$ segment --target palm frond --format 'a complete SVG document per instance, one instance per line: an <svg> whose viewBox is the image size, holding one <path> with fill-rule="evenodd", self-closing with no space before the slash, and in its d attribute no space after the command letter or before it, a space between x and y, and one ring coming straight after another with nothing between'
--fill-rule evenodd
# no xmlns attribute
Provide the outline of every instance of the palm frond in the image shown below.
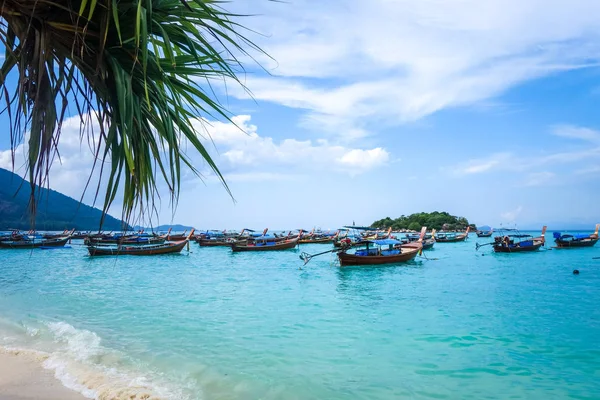
<svg viewBox="0 0 600 400"><path fill-rule="evenodd" d="M238 80L238 74L244 69L235 54L247 54L248 49L260 50L242 34L244 28L235 21L239 16L226 11L214 0L1 0L0 5L0 38L5 48L5 58L0 70L0 94L10 121L11 142L14 149L28 131L27 174L32 187L31 214L35 214L35 185L44 186L57 151L61 129L69 104L73 104L81 119L81 137L92 141L102 174L108 177L103 203L105 213L118 195L123 201L123 219L129 220L134 210L147 210L153 206L159 179L167 183L172 201L177 202L182 167L199 173L181 147L183 142L191 144L230 191L217 166L205 148L192 124L192 120L209 116L229 119L229 115L220 103L206 92L205 87L214 79ZM90 132L91 121L95 121L100 131Z"/></svg>

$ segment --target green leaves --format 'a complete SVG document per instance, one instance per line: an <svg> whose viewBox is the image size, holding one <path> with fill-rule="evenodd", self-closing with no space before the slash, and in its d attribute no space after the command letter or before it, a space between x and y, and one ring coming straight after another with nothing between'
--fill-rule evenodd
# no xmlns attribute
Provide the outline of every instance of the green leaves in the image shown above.
<svg viewBox="0 0 600 400"><path fill-rule="evenodd" d="M128 221L134 212L143 214L153 210L159 182L166 183L172 203L176 204L181 182L182 165L197 173L197 168L181 149L182 142L188 143L199 153L228 189L215 163L210 157L191 121L213 115L228 119L228 112L207 93L199 82L214 78L238 81L236 73L244 69L235 56L250 49L261 50L240 34L241 26L231 20L238 17L223 10L217 2L209 0L74 0L60 4L50 0L4 0L0 15L5 23L0 26L0 39L6 47L6 56L0 71L0 92L11 120L11 137L14 149L26 131L30 132L28 162L31 185L43 186L57 149L61 126L69 104L74 105L82 121L81 135L94 143L98 168L107 179L103 211L107 211L120 192L123 199L123 218ZM18 77L16 89L8 85L10 73ZM91 132L91 119L100 130Z"/></svg>

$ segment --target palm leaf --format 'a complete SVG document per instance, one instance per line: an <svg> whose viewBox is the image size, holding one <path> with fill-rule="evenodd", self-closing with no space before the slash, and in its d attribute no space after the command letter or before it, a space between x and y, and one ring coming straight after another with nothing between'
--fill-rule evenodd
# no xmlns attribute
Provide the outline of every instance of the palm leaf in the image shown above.
<svg viewBox="0 0 600 400"><path fill-rule="evenodd" d="M97 161L94 165L107 180L103 203L105 214L117 196L123 199L123 219L129 221L133 213L153 210L159 180L166 183L173 204L177 204L182 165L198 174L198 170L180 147L183 142L189 143L204 159L230 193L223 177L201 141L191 121L212 115L230 120L226 109L205 91L202 80L221 79L239 81L237 75L244 70L235 54L247 54L248 49L260 50L242 34L243 27L234 21L239 17L222 9L219 1L203 0L3 0L0 9L0 39L5 47L5 58L0 70L0 94L9 118L14 169L14 150L28 132L27 174L32 188L32 222L35 214L35 185L44 186L57 151L61 128L69 104L74 104L81 118L81 137L92 142ZM91 132L92 120L101 130Z"/></svg>

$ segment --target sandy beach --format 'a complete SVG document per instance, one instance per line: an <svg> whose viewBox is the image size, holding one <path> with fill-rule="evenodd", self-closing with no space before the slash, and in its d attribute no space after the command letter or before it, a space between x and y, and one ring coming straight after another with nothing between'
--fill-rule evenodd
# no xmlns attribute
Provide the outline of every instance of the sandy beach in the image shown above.
<svg viewBox="0 0 600 400"><path fill-rule="evenodd" d="M40 365L39 361L26 354L0 353L0 400L82 400L86 398L79 393L71 390L63 386L60 381L56 379L51 371L46 370Z"/></svg>

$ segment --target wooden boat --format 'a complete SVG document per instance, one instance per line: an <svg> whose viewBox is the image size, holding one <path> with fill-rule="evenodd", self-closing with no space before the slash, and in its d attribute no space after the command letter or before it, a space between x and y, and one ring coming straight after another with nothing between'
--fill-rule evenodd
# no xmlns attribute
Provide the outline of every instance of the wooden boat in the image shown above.
<svg viewBox="0 0 600 400"><path fill-rule="evenodd" d="M533 237L532 235L522 234L515 230L518 233L503 235L505 236L496 236L494 239L493 248L495 252L502 253L530 252L539 250L545 243L545 234L547 227L543 226L541 237Z"/></svg>
<svg viewBox="0 0 600 400"><path fill-rule="evenodd" d="M478 238L479 237L491 237L493 233L493 230L487 231L481 231L479 229L476 233Z"/></svg>
<svg viewBox="0 0 600 400"><path fill-rule="evenodd" d="M361 242L367 245L364 250L356 250L354 254L350 254L345 251L341 251L337 254L341 266L376 265L391 264L395 264L409 261L415 258L421 249L421 247L417 248L406 248L402 247L398 248L393 247L396 243L400 244L399 241L392 239L382 239L378 240ZM391 249L383 250L380 248L370 248L369 244L379 245L380 244L384 245L389 242Z"/></svg>
<svg viewBox="0 0 600 400"><path fill-rule="evenodd" d="M71 237L67 236L65 237L50 239L25 239L5 241L0 241L0 248L23 249L27 249L43 247L64 247L67 242L68 242Z"/></svg>
<svg viewBox="0 0 600 400"><path fill-rule="evenodd" d="M465 241L468 237L469 232L471 227L467 227L466 233L458 234L455 232L443 232L437 233L435 240L439 243L445 243L460 242Z"/></svg>
<svg viewBox="0 0 600 400"><path fill-rule="evenodd" d="M351 244L355 244L359 243L362 239L361 238L357 236L351 235L350 236L346 234L346 235L342 236L338 236L334 241L333 239L333 246L337 248L340 248L345 247Z"/></svg>
<svg viewBox="0 0 600 400"><path fill-rule="evenodd" d="M217 246L230 247L235 240L236 239L215 238L199 237L195 239L197 240L196 241L200 246L205 247L215 247Z"/></svg>
<svg viewBox="0 0 600 400"><path fill-rule="evenodd" d="M90 236L92 234L89 232L75 232L71 235L71 239L84 239Z"/></svg>
<svg viewBox="0 0 600 400"><path fill-rule="evenodd" d="M600 224L597 224L595 232L592 234L577 234L573 235L569 234L564 234L564 235L559 232L554 232L553 235L557 248L569 248L588 247L592 247L598 242L599 238L598 234L600 229Z"/></svg>
<svg viewBox="0 0 600 400"><path fill-rule="evenodd" d="M103 236L97 237L89 237L84 240L84 244L89 245L105 245L109 244L130 245L146 245L161 244L165 243L165 239L161 237L131 235L130 235L128 236L117 236L107 237Z"/></svg>
<svg viewBox="0 0 600 400"><path fill-rule="evenodd" d="M406 262L414 259L422 250L422 242L426 229L424 226L418 241L405 244L395 239L384 239L366 240L338 252L338 258L341 266L377 265L396 264ZM352 253L348 253L349 248L365 247L357 249Z"/></svg>
<svg viewBox="0 0 600 400"><path fill-rule="evenodd" d="M42 234L42 238L45 239L56 239L71 235L74 231L75 230L70 231L66 229L63 232L59 233L46 233Z"/></svg>
<svg viewBox="0 0 600 400"><path fill-rule="evenodd" d="M322 234L314 234L314 230L306 237L302 236L299 241L300 244L327 244L334 243L335 239L338 237L339 231L333 236L329 236Z"/></svg>
<svg viewBox="0 0 600 400"><path fill-rule="evenodd" d="M189 236L185 233L188 231L185 231L181 234L171 234L172 227L171 229L170 227L166 235L160 235L159 237L166 241L170 241L171 242L184 240Z"/></svg>
<svg viewBox="0 0 600 400"><path fill-rule="evenodd" d="M140 246L134 246L120 245L116 247L108 246L102 246L92 245L88 246L88 249L90 256L114 255L130 255L145 256L165 254L180 253L189 241L186 239L182 241Z"/></svg>
<svg viewBox="0 0 600 400"><path fill-rule="evenodd" d="M277 241L273 238L256 238L252 241L242 242L235 242L231 244L232 252L253 251L272 251L292 249L296 247L298 243L300 235L299 234L296 238Z"/></svg>
<svg viewBox="0 0 600 400"><path fill-rule="evenodd" d="M326 237L316 237L306 240L300 240L299 243L304 244L332 244L335 238L333 237L328 237L324 236Z"/></svg>
<svg viewBox="0 0 600 400"><path fill-rule="evenodd" d="M420 234L411 233L407 233L403 239L403 243L408 244L412 243L417 242L421 239L422 249L425 250L432 249L436 241L435 236L436 232L434 228L430 234L425 234L423 238L420 238Z"/></svg>
<svg viewBox="0 0 600 400"><path fill-rule="evenodd" d="M123 245L113 246L106 246L92 245L88 246L88 251L91 256L116 255L128 255L145 256L180 253L182 250L188 243L193 234L193 229L185 240L174 242L168 242L160 244L154 244L138 246Z"/></svg>

